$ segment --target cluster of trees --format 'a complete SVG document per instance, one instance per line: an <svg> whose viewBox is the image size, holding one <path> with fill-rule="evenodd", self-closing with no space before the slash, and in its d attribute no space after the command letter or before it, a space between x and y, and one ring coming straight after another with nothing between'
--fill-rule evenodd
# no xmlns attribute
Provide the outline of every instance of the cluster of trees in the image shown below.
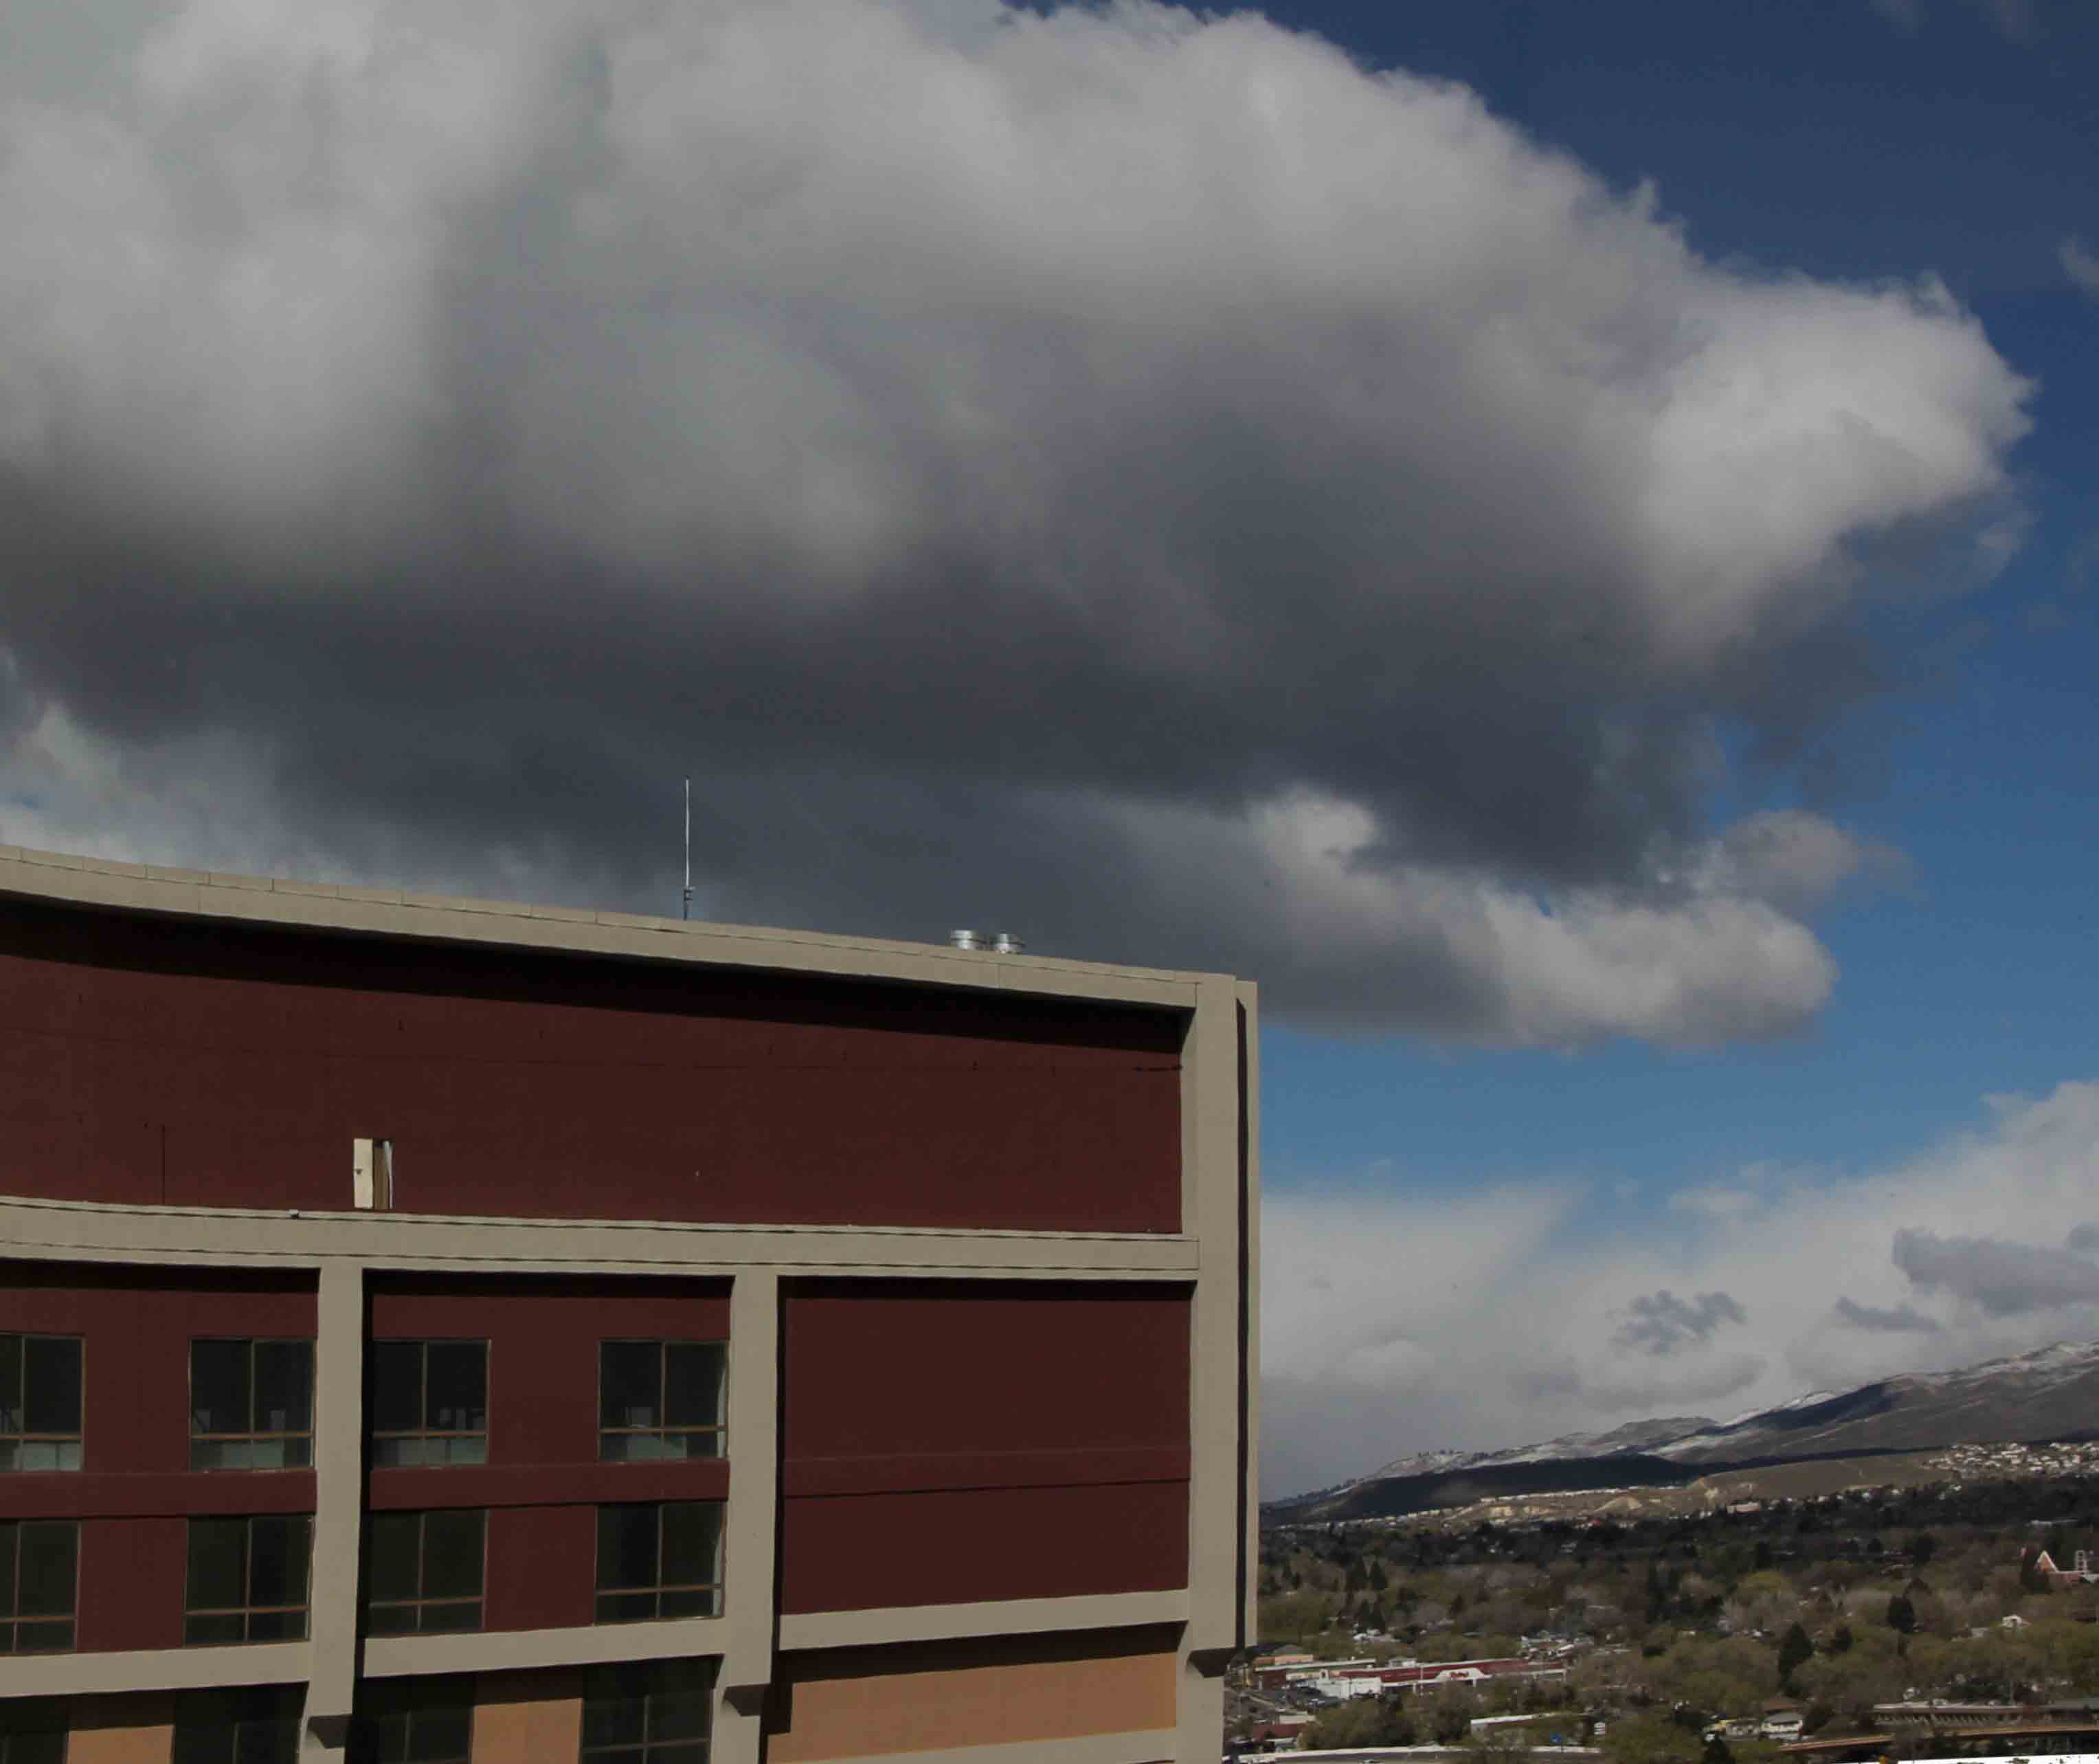
<svg viewBox="0 0 2099 1764"><path fill-rule="evenodd" d="M1965 1700L2044 1700L2099 1691L2099 1590L2053 1590L2032 1564L2044 1542L2061 1560L2099 1534L2099 1488L2079 1480L2024 1491L2054 1524L1982 1523L1974 1514L2004 1503L2001 1485L1978 1501L1960 1489L1798 1507L1780 1503L1758 1514L1583 1529L1564 1525L1459 1535L1364 1529L1277 1534L1263 1542L1261 1616L1263 1639L1299 1642L1326 1656L1452 1659L1512 1654L1522 1635L1551 1633L1582 1643L1564 1687L1491 1685L1478 1692L1389 1707L1372 1700L1325 1712L1318 1729L1333 1744L1455 1743L1473 1715L1532 1706L1540 1693L1556 1706L1611 1713L1607 1750L1623 1764L1724 1764L1701 1737L1712 1717L1753 1714L1781 1695L1800 1703L1810 1731L1864 1731L1872 1705L1915 1696ZM1732 1764L1750 1764L1758 1747L1736 1744ZM1357 1643L1362 1630L1383 1630L1390 1640Z"/></svg>

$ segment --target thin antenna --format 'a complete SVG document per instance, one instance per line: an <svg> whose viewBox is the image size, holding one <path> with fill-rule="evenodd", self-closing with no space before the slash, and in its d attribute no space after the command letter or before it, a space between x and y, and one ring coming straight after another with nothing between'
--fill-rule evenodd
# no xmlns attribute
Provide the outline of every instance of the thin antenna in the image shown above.
<svg viewBox="0 0 2099 1764"><path fill-rule="evenodd" d="M689 921L692 894L690 854L691 846L691 781L689 775L684 781L684 885L682 892L681 919Z"/></svg>

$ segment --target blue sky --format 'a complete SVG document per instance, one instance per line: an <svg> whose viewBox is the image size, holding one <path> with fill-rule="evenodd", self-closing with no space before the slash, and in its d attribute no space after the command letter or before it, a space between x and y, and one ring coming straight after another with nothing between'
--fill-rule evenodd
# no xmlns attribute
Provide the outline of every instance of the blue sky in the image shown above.
<svg viewBox="0 0 2099 1764"><path fill-rule="evenodd" d="M1266 1178L1272 1193L1466 1195L1502 1184L1508 1198L1578 1192L1558 1238L1668 1240L1672 1196L1736 1184L1746 1171L1823 1191L1884 1181L1893 1224L1916 1166L1991 1138L1991 1096L2045 1097L2098 1075L2099 694L2099 293L2072 280L2063 243L2099 231L2099 11L2080 7L1791 5L1407 7L1275 1L1270 17L1327 35L1367 62L1463 80L1502 114L1626 187L1648 178L1701 253L1848 282L1940 275L2017 371L2039 381L2033 431L2011 456L2031 524L2015 561L1982 591L1877 618L1886 693L1852 713L1810 774L1737 779L1729 797L1807 803L1904 855L1900 878L1843 899L1815 922L1842 977L1814 1022L1773 1042L1685 1051L1622 1040L1582 1051L1456 1049L1379 1036L1340 1040L1274 1026L1265 1034ZM1953 1361L1983 1352L1950 1320L1942 1332L1894 1331L1881 1344L1886 1370ZM2021 1238L2021 1187L1973 1177L1974 1199ZM2088 1331L2089 1315L2041 1313L2021 1320L2034 1338ZM1525 1432L1521 1414L1476 1410L1476 1425L1501 1441ZM1782 1208L1758 1223L1781 1239L1814 1223ZM1828 1297L1805 1272L1790 1296L1816 1311ZM1331 1457L1306 1462L1299 1480L1336 1468ZM1777 1379L1816 1370L1798 1357ZM1869 1350L1846 1370L1879 1370ZM1767 1375L1747 1395L1777 1394Z"/></svg>
<svg viewBox="0 0 2099 1764"><path fill-rule="evenodd" d="M1908 26L1863 2L1692 8L1664 3L1419 7L1274 1L1270 18L1325 35L1367 62L1466 81L1505 116L1626 186L1648 178L1700 251L1844 280L1941 275L2016 369L2040 381L2035 431L2013 455L2035 519L2020 557L1987 592L1887 621L1891 693L1842 732L1830 781L1811 798L1908 856L1909 875L1818 922L1843 971L1834 1000L1809 1030L1771 1045L1683 1054L1625 1044L1571 1058L1541 1051L1458 1053L1385 1040L1343 1041L1273 1027L1266 1036L1269 1181L1281 1186L1395 1156L1422 1181L1467 1185L1480 1171L1561 1170L1635 1180L1644 1194L1754 1160L1868 1168L1973 1122L1987 1093L2040 1090L2098 1071L2099 740L2099 301L2075 286L2060 259L2065 237L2099 234L2099 157L2093 154L2099 13L2079 6L2035 7L2022 30L1992 7L1940 0Z"/></svg>
<svg viewBox="0 0 2099 1764"><path fill-rule="evenodd" d="M2090 935L2099 525L2099 11L2079 0L1473 0L1462 6L1273 0L1263 12L998 0L552 0L520 11L466 0L20 0L0 71L0 839L128 859L548 901L675 911L681 778L692 775L697 915L932 940L960 923L1014 930L1036 952L1248 974L1265 1001L1265 1472L1272 1490L1331 1479L1395 1453L1727 1409L2099 1332L2099 948Z"/></svg>

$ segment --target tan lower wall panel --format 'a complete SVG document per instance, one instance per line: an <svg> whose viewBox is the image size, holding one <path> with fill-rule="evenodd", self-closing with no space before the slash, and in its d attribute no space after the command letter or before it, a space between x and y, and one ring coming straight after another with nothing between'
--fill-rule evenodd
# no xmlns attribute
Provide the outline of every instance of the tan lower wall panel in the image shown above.
<svg viewBox="0 0 2099 1764"><path fill-rule="evenodd" d="M172 1753L173 1704L168 1696L148 1694L134 1696L93 1696L77 1699L68 1713L68 1764L168 1764Z"/></svg>
<svg viewBox="0 0 2099 1764"><path fill-rule="evenodd" d="M952 1749L909 1755L923 1764L1178 1764L1173 1749L1177 1737L1172 1733L1145 1733L1129 1735L1094 1735L1076 1740L1027 1741L1016 1744ZM893 1757L890 1764L901 1764L901 1760ZM1208 1764L1206 1753L1201 1764Z"/></svg>
<svg viewBox="0 0 2099 1764"><path fill-rule="evenodd" d="M473 1764L574 1764L579 1750L582 1710L580 1675L570 1670L483 1676L477 1686L472 1753Z"/></svg>
<svg viewBox="0 0 2099 1764"><path fill-rule="evenodd" d="M969 1660L965 1645L950 1643L932 1660L920 1648L856 1651L851 1659L833 1653L782 1657L782 1684L768 1717L767 1764L815 1764L819 1761L1070 1740L1172 1728L1177 1719L1177 1659L1171 1652L1106 1652L1095 1656ZM879 1669L885 1655L896 1669Z"/></svg>

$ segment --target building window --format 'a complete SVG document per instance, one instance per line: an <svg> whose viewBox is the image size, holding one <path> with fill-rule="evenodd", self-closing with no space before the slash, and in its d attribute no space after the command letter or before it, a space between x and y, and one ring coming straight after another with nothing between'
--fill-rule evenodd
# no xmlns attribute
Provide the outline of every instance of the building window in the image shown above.
<svg viewBox="0 0 2099 1764"><path fill-rule="evenodd" d="M69 1520L0 1523L0 1655L69 1651L74 1647L77 1570L77 1524Z"/></svg>
<svg viewBox="0 0 2099 1764"><path fill-rule="evenodd" d="M704 1764L707 1757L716 1663L711 1660L680 1660L642 1665L624 1665L591 1669L585 1677L580 1752L583 1764Z"/></svg>
<svg viewBox="0 0 2099 1764"><path fill-rule="evenodd" d="M471 1678L442 1677L376 1681L360 1689L357 1715L352 1727L351 1764L470 1764L475 1692Z"/></svg>
<svg viewBox="0 0 2099 1764"><path fill-rule="evenodd" d="M297 1764L305 1693L302 1685L184 1693L176 1702L170 1764Z"/></svg>
<svg viewBox="0 0 2099 1764"><path fill-rule="evenodd" d="M719 1615L722 1570L723 1507L719 1501L608 1505L598 1508L596 1620L601 1623Z"/></svg>
<svg viewBox="0 0 2099 1764"><path fill-rule="evenodd" d="M0 1334L0 1471L77 1471L81 1463L82 1343L78 1337Z"/></svg>
<svg viewBox="0 0 2099 1764"><path fill-rule="evenodd" d="M310 1520L306 1515L266 1515L246 1518L193 1518L189 1521L184 1642L188 1644L295 1640L306 1637Z"/></svg>
<svg viewBox="0 0 2099 1764"><path fill-rule="evenodd" d="M487 1344L484 1341L385 1341L371 1345L372 1461L377 1467L482 1464L487 1457Z"/></svg>
<svg viewBox="0 0 2099 1764"><path fill-rule="evenodd" d="M0 1699L0 1764L65 1764L68 1735L68 1700L57 1698Z"/></svg>
<svg viewBox="0 0 2099 1764"><path fill-rule="evenodd" d="M194 1470L242 1470L306 1467L311 1464L313 1343L310 1339L196 1339L191 1344L191 1467Z"/></svg>
<svg viewBox="0 0 2099 1764"><path fill-rule="evenodd" d="M418 1513L377 1513L369 1521L367 1632L375 1635L439 1631L478 1630L482 1625L486 1512L482 1510L450 1510Z"/></svg>
<svg viewBox="0 0 2099 1764"><path fill-rule="evenodd" d="M724 1454L726 1344L717 1342L620 1341L601 1343L600 1458L605 1462L714 1458Z"/></svg>

